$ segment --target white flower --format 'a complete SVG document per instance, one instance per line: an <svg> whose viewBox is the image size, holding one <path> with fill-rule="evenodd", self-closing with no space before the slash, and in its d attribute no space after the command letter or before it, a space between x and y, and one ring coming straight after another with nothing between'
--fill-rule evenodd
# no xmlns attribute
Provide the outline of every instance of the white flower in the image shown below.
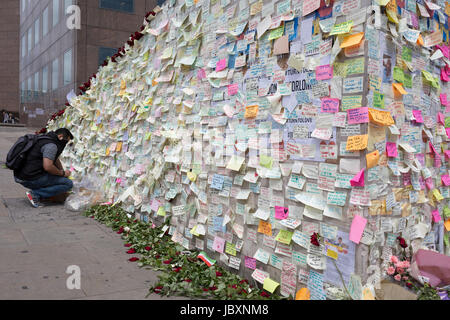
<svg viewBox="0 0 450 320"><path fill-rule="evenodd" d="M124 231L127 232L131 231L130 230L130 228L128 227L124 227Z"/></svg>
<svg viewBox="0 0 450 320"><path fill-rule="evenodd" d="M132 215L131 214L127 214L128 219L129 218L132 218Z"/></svg>

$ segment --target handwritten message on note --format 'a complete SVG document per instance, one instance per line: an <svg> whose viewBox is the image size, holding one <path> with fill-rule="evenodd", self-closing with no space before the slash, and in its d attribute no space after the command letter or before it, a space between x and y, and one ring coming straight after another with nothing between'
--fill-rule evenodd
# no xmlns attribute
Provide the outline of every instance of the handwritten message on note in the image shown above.
<svg viewBox="0 0 450 320"><path fill-rule="evenodd" d="M367 123L369 122L369 118L368 107L363 107L359 108L349 109L347 110L348 120L348 124L354 124Z"/></svg>
<svg viewBox="0 0 450 320"><path fill-rule="evenodd" d="M322 98L321 101L321 112L331 113L335 113L339 111L339 108L340 100L335 98Z"/></svg>
<svg viewBox="0 0 450 320"><path fill-rule="evenodd" d="M349 151L354 151L363 150L367 148L368 140L368 136L367 134L365 135L361 135L349 136L347 139L346 150Z"/></svg>
<svg viewBox="0 0 450 320"><path fill-rule="evenodd" d="M277 206L275 206L275 218L281 220L287 219L289 216L289 209L285 207Z"/></svg>
<svg viewBox="0 0 450 320"><path fill-rule="evenodd" d="M329 65L323 65L316 67L316 80L320 80L319 81L331 79L333 76L333 67L328 64Z"/></svg>

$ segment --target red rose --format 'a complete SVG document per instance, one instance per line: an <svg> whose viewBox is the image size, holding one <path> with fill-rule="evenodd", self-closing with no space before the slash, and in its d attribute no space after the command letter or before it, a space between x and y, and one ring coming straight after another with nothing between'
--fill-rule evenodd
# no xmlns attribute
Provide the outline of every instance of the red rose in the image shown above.
<svg viewBox="0 0 450 320"><path fill-rule="evenodd" d="M154 292L156 293L160 293L163 288L163 286L158 286L154 288Z"/></svg>
<svg viewBox="0 0 450 320"><path fill-rule="evenodd" d="M265 297L270 297L270 294L266 293L268 292L262 291L260 295L260 296Z"/></svg>
<svg viewBox="0 0 450 320"><path fill-rule="evenodd" d="M248 280L244 279L240 281L240 285L241 284L245 283L248 284Z"/></svg>
<svg viewBox="0 0 450 320"><path fill-rule="evenodd" d="M147 246L146 245L145 250L150 251L152 248L153 247Z"/></svg>
<svg viewBox="0 0 450 320"><path fill-rule="evenodd" d="M397 237L398 242L399 240L399 245L403 248L407 248L408 246L406 243L405 239L399 236L400 237Z"/></svg>
<svg viewBox="0 0 450 320"><path fill-rule="evenodd" d="M237 289L237 285L235 284L233 285L232 286L233 289Z"/></svg>
<svg viewBox="0 0 450 320"><path fill-rule="evenodd" d="M206 288L201 289L206 292L209 291L209 290L210 289Z"/></svg>
<svg viewBox="0 0 450 320"><path fill-rule="evenodd" d="M313 235L311 235L311 244L312 244L316 246L320 246L319 239L320 237L318 233L313 233Z"/></svg>
<svg viewBox="0 0 450 320"><path fill-rule="evenodd" d="M139 260L139 258L135 257L133 257L129 259L130 262L134 262Z"/></svg>
<svg viewBox="0 0 450 320"><path fill-rule="evenodd" d="M159 259L160 257L159 253L158 255L155 256L156 259Z"/></svg>
<svg viewBox="0 0 450 320"><path fill-rule="evenodd" d="M213 286L208 288L210 289L209 290L213 291L217 290L217 287Z"/></svg>
<svg viewBox="0 0 450 320"><path fill-rule="evenodd" d="M247 291L244 289L243 289L238 293L241 294L245 294L243 293L247 294Z"/></svg>
<svg viewBox="0 0 450 320"><path fill-rule="evenodd" d="M184 281L189 283L193 281L190 279L184 279Z"/></svg>
<svg viewBox="0 0 450 320"><path fill-rule="evenodd" d="M162 262L165 264L170 264L172 260L172 258L169 259Z"/></svg>
<svg viewBox="0 0 450 320"><path fill-rule="evenodd" d="M136 250L133 248L132 248L126 252L128 253L126 254L132 254L136 253Z"/></svg>
<svg viewBox="0 0 450 320"><path fill-rule="evenodd" d="M216 276L218 277L222 276L222 273L217 271L216 272Z"/></svg>
<svg viewBox="0 0 450 320"><path fill-rule="evenodd" d="M408 288L412 288L412 283L411 282L407 282L406 285Z"/></svg>
<svg viewBox="0 0 450 320"><path fill-rule="evenodd" d="M182 268L183 267L177 267L173 269L174 272L178 273Z"/></svg>

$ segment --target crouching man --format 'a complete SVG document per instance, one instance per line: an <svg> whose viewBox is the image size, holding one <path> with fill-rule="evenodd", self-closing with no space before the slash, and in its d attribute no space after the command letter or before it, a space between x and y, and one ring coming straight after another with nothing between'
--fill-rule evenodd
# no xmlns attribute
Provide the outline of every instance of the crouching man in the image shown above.
<svg viewBox="0 0 450 320"><path fill-rule="evenodd" d="M26 195L32 206L36 208L39 207L42 200L51 198L65 193L69 191L73 188L73 182L69 179L70 171L63 168L59 158L68 143L73 140L73 136L69 130L65 128L61 128L53 132L53 131L46 134L44 139L39 139L37 143L30 150L23 166L20 170L14 172L14 177L16 182L21 184L26 188L30 189Z"/></svg>

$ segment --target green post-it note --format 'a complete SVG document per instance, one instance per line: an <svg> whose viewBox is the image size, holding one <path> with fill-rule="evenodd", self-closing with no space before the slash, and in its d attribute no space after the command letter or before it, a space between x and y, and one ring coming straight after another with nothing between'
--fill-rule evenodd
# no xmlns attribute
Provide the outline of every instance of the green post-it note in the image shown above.
<svg viewBox="0 0 450 320"><path fill-rule="evenodd" d="M394 80L399 81L397 82L403 83L404 81L404 74L402 69L398 67L394 67L394 71L393 76Z"/></svg>
<svg viewBox="0 0 450 320"><path fill-rule="evenodd" d="M272 157L261 154L260 157L260 165L269 169L272 169L273 159Z"/></svg>
<svg viewBox="0 0 450 320"><path fill-rule="evenodd" d="M293 234L293 232L287 230L281 229L276 237L276 239L275 240L288 245L290 244Z"/></svg>
<svg viewBox="0 0 450 320"><path fill-rule="evenodd" d="M280 38L284 33L284 24L279 27L275 29L271 30L268 40L272 40Z"/></svg>
<svg viewBox="0 0 450 320"><path fill-rule="evenodd" d="M403 81L404 86L408 88L412 88L412 76L408 73L404 73L404 83Z"/></svg>
<svg viewBox="0 0 450 320"><path fill-rule="evenodd" d="M405 47L402 48L402 58L404 61L411 62L412 60L412 49L409 48L405 46Z"/></svg>
<svg viewBox="0 0 450 320"><path fill-rule="evenodd" d="M271 293L273 293L279 285L280 284L273 280L268 277L264 279L263 289Z"/></svg>
<svg viewBox="0 0 450 320"><path fill-rule="evenodd" d="M373 107L375 108L379 108L383 109L385 108L384 95L376 91L374 91L373 98Z"/></svg>
<svg viewBox="0 0 450 320"><path fill-rule="evenodd" d="M446 218L450 218L450 208L447 206L445 206L443 212L444 217Z"/></svg>

